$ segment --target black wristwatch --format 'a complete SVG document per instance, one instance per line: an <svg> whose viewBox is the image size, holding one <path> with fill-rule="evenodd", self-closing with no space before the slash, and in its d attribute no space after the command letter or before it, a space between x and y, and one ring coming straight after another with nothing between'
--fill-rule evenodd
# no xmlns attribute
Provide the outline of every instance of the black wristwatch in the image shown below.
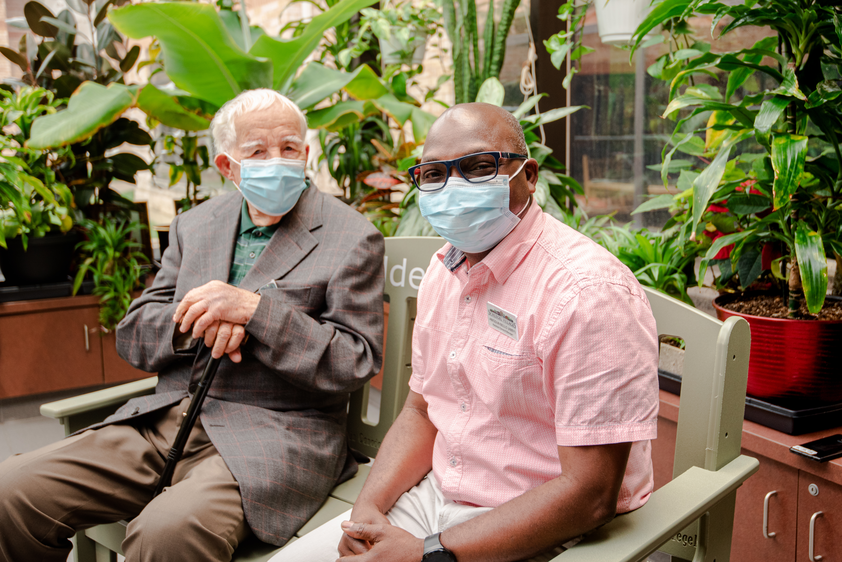
<svg viewBox="0 0 842 562"><path fill-rule="evenodd" d="M453 553L446 549L441 543L439 538L441 533L437 533L427 537L424 541L424 551L422 561L427 562L457 562L457 560Z"/></svg>

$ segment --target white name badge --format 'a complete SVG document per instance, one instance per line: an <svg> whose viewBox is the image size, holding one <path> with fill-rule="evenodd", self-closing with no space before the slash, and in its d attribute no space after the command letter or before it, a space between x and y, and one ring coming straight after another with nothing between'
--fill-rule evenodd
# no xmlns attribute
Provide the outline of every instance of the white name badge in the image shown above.
<svg viewBox="0 0 842 562"><path fill-rule="evenodd" d="M491 328L517 341L519 337L517 321L517 317L514 313L509 312L490 302L487 302L488 323Z"/></svg>

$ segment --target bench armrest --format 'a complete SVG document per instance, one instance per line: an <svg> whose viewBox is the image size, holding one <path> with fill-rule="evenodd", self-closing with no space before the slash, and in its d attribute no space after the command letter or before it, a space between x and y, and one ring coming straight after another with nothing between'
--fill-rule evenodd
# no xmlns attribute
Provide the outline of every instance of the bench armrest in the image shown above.
<svg viewBox="0 0 842 562"><path fill-rule="evenodd" d="M741 455L716 472L696 467L692 467L652 494L648 502L638 510L617 517L609 523L587 535L583 541L553 560L553 562L629 562L642 560L736 489L759 468L759 460Z"/></svg>
<svg viewBox="0 0 842 562"><path fill-rule="evenodd" d="M65 427L65 431L67 435L103 420L120 406L132 398L153 393L157 382L157 377L151 377L129 383L41 405L40 411L43 416L58 419Z"/></svg>

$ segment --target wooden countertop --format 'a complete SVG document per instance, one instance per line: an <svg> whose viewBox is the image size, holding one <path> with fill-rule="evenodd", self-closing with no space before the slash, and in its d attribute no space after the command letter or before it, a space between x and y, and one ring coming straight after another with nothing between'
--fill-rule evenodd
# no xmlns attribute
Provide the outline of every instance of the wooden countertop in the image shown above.
<svg viewBox="0 0 842 562"><path fill-rule="evenodd" d="M789 435L744 419L742 435L742 447L749 456L753 453L773 460L825 479L842 486L842 457L822 463L795 454L789 451L790 447L838 433L842 433L842 427L829 429L801 435ZM659 416L674 422L678 420L679 397L664 390L660 390L660 407Z"/></svg>

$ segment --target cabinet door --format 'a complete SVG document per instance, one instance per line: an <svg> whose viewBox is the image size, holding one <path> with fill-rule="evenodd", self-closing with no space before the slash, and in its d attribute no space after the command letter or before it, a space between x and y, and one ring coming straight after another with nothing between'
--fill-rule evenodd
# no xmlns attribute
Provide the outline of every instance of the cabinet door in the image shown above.
<svg viewBox="0 0 842 562"><path fill-rule="evenodd" d="M814 555L821 556L821 562L842 562L842 486L830 482L799 470L798 507L798 527L797 562L809 562L809 547L810 525L811 519L816 512L823 512L815 520L815 530ZM815 486L811 492L811 485Z"/></svg>
<svg viewBox="0 0 842 562"><path fill-rule="evenodd" d="M99 334L98 307L92 306L4 316L0 317L0 398L6 398L103 384L102 354Z"/></svg>
<svg viewBox="0 0 842 562"><path fill-rule="evenodd" d="M741 454L757 457L760 462L760 467L757 473L752 476L738 489L737 494L731 553L731 560L743 562L790 562L795 559L796 539L796 513L798 493L798 470L765 457L760 457L744 449ZM768 498L768 534L775 534L768 539L763 533L764 504L766 496L772 491L777 492Z"/></svg>

